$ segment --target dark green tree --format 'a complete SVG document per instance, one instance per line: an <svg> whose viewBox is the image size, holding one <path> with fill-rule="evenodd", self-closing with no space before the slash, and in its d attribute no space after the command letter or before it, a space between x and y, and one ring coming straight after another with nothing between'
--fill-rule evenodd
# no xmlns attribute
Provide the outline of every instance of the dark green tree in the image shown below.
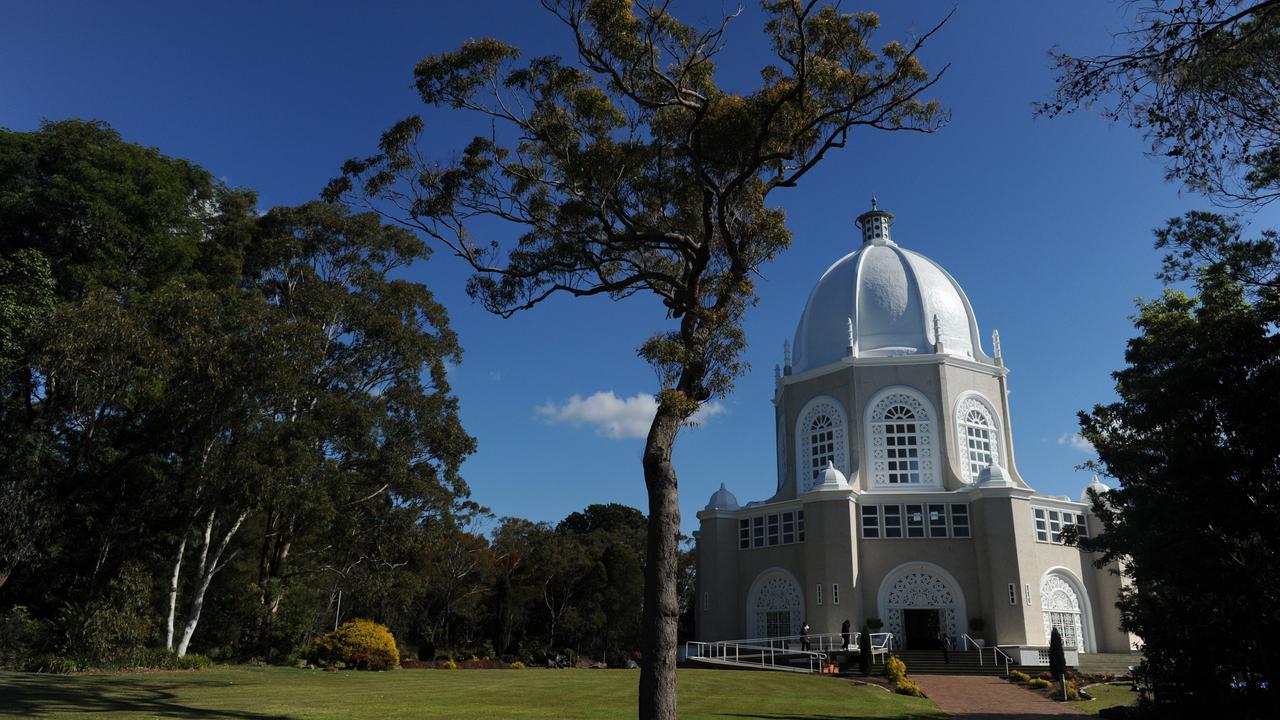
<svg viewBox="0 0 1280 720"><path fill-rule="evenodd" d="M1049 671L1051 676L1059 681L1064 681L1064 677L1066 669L1065 653L1062 638L1056 626L1051 632L1049 647Z"/></svg>
<svg viewBox="0 0 1280 720"><path fill-rule="evenodd" d="M1276 677L1280 669L1280 561L1280 543L1275 532L1280 516L1280 444L1272 429L1280 422L1280 408L1269 399L1280 396L1280 262L1275 233L1265 230L1259 238L1244 238L1239 222L1216 214L1194 212L1173 220L1157 233L1157 245L1169 251L1163 275L1169 282L1191 281L1195 295L1172 289L1159 298L1141 304L1135 321L1140 334L1128 343L1125 368L1114 374L1118 400L1081 415L1082 434L1096 446L1100 468L1121 483L1092 502L1104 532L1079 542L1085 549L1101 552L1100 562L1119 560L1134 583L1121 602L1124 624L1140 636L1157 687L1156 702L1195 713L1232 701L1231 683ZM1258 713L1275 713L1279 705Z"/></svg>
<svg viewBox="0 0 1280 720"><path fill-rule="evenodd" d="M639 352L658 371L657 406L642 459L649 504L639 717L672 720L677 716L675 681L679 509L672 455L677 433L704 402L729 390L742 368L743 313L756 301L755 278L791 242L782 211L769 205L774 190L793 187L858 128L929 133L945 119L936 102L919 99L939 78L924 69L916 55L933 31L905 44L892 40L876 50L871 40L880 22L874 13L846 13L817 1L771 0L764 2L765 30L775 57L760 70L761 84L741 94L720 87L714 67L732 17L705 30L679 22L663 4L623 0L544 0L543 5L567 26L577 58L541 57L518 63L518 50L494 39L471 40L454 52L422 59L414 70L420 97L430 106L475 112L484 129L454 162L436 163L419 144L425 124L418 116L399 122L382 136L379 154L347 162L326 196L367 203L447 247L477 271L468 289L487 309L505 316L536 306L553 295L627 297L645 293L662 303L655 333ZM511 242L476 240L481 216L508 222L516 236Z"/></svg>

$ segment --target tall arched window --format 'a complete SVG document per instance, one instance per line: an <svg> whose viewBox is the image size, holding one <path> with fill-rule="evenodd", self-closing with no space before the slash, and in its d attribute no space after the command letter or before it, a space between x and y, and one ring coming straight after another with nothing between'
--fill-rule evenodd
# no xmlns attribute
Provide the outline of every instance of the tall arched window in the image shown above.
<svg viewBox="0 0 1280 720"><path fill-rule="evenodd" d="M999 463L999 439L1000 435L991 406L976 394L971 394L962 398L956 408L957 438L961 454L958 459L963 476L970 482L976 482L981 471L991 465Z"/></svg>
<svg viewBox="0 0 1280 720"><path fill-rule="evenodd" d="M871 405L867 425L868 438L872 459L872 485L882 487L929 487L938 485L937 469L934 460L934 427L931 409L923 399L912 392L904 389L884 393Z"/></svg>
<svg viewBox="0 0 1280 720"><path fill-rule="evenodd" d="M811 488L815 479L831 463L843 473L848 473L847 427L843 410L834 398L820 397L809 402L803 410L797 424L797 486L799 492L805 492Z"/></svg>

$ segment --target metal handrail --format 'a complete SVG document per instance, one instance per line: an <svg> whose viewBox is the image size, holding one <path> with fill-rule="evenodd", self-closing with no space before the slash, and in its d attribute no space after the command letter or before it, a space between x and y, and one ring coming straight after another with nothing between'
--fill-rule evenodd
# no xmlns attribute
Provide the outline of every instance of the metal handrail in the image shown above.
<svg viewBox="0 0 1280 720"><path fill-rule="evenodd" d="M983 646L978 643L966 633L962 633L963 647L966 652L971 644L977 649L980 666L984 664L982 658L982 654Z"/></svg>
<svg viewBox="0 0 1280 720"><path fill-rule="evenodd" d="M998 655L1004 657L1005 673L1006 677L1009 673L1009 666L1012 661L1012 657L999 648L999 646L992 646L993 654L993 663L998 664L999 660L996 656Z"/></svg>

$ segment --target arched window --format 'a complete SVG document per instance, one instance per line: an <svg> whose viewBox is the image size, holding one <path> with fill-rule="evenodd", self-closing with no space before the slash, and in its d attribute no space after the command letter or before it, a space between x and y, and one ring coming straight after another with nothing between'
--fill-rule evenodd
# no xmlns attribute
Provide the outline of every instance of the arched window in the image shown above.
<svg viewBox="0 0 1280 720"><path fill-rule="evenodd" d="M925 487L938 485L934 455L933 427L931 410L921 398L905 390L884 393L871 407L868 420L869 444L871 448L873 485L883 487Z"/></svg>
<svg viewBox="0 0 1280 720"><path fill-rule="evenodd" d="M805 492L811 488L815 480L828 465L832 464L843 473L848 473L847 432L844 411L833 398L821 397L813 400L804 408L797 424L797 486L799 492Z"/></svg>
<svg viewBox="0 0 1280 720"><path fill-rule="evenodd" d="M963 476L970 482L976 482L981 471L991 465L999 463L999 433L991 407L976 395L968 395L958 403L956 411L958 444L962 452L958 459Z"/></svg>
<svg viewBox="0 0 1280 720"><path fill-rule="evenodd" d="M1075 582L1065 576L1059 571L1051 571L1043 577L1040 589L1045 643L1049 643L1052 630L1057 629L1062 639L1065 648L1083 651L1087 650L1087 612Z"/></svg>

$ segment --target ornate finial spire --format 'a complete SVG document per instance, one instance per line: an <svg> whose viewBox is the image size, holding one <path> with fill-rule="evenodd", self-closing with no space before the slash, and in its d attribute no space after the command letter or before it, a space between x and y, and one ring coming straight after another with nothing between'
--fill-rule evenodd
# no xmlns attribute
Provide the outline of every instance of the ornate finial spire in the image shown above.
<svg viewBox="0 0 1280 720"><path fill-rule="evenodd" d="M775 364L774 369L774 373L775 381L780 380L782 376L781 369L779 365Z"/></svg>
<svg viewBox="0 0 1280 720"><path fill-rule="evenodd" d="M872 195L871 209L858 217L857 222L861 229L863 244L886 245L894 245L889 232L890 224L894 217L892 213L879 209L876 197Z"/></svg>
<svg viewBox="0 0 1280 720"><path fill-rule="evenodd" d="M856 356L856 326L852 316L847 317L847 341L846 356L851 357Z"/></svg>
<svg viewBox="0 0 1280 720"><path fill-rule="evenodd" d="M789 341L784 340L783 347L783 367L789 370L792 365L792 359L791 346Z"/></svg>
<svg viewBox="0 0 1280 720"><path fill-rule="evenodd" d="M944 348L942 334L942 328L939 316L935 313L932 318L933 331L934 337L934 348L936 353L944 353Z"/></svg>
<svg viewBox="0 0 1280 720"><path fill-rule="evenodd" d="M998 330L993 330L992 338L993 350L995 358L998 359L1002 358L1002 352L1000 336Z"/></svg>

